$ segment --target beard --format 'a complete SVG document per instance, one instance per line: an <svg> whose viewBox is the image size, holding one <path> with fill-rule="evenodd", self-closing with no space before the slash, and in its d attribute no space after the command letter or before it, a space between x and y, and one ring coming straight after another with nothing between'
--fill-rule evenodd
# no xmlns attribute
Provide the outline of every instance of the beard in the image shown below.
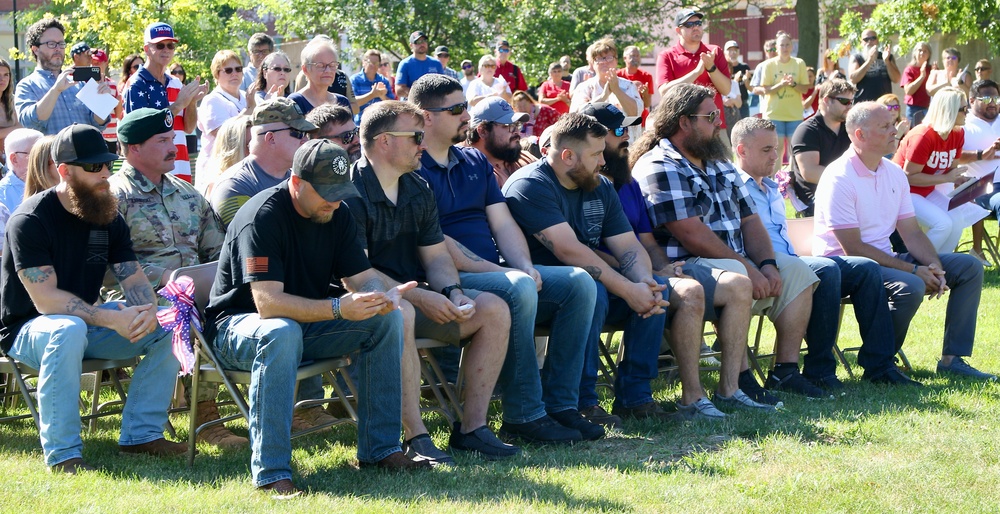
<svg viewBox="0 0 1000 514"><path fill-rule="evenodd" d="M455 145L466 141L468 137L469 123L465 121L458 129L456 134L452 136L451 140L451 144Z"/></svg>
<svg viewBox="0 0 1000 514"><path fill-rule="evenodd" d="M110 224L118 214L118 202L117 197L110 193L110 189L101 190L98 186L86 186L71 175L68 182L67 194L70 205L69 212L87 223L99 226L105 226ZM102 184L107 187L107 181Z"/></svg>
<svg viewBox="0 0 1000 514"><path fill-rule="evenodd" d="M521 151L520 145L516 143L513 147L507 146L502 146L495 142L496 134L490 134L489 137L484 138L485 148L487 154L491 155L500 160L507 163L516 163L520 157ZM511 142L508 139L508 144Z"/></svg>
<svg viewBox="0 0 1000 514"><path fill-rule="evenodd" d="M685 151L697 159L706 160L728 160L728 149L719 137L720 129L715 129L710 137L702 137L696 133L688 137L683 143Z"/></svg>
<svg viewBox="0 0 1000 514"><path fill-rule="evenodd" d="M567 175L573 183L577 185L577 187L586 192L590 192L596 189L600 184L600 175L592 170L589 171L584 168L582 163L578 163L574 167L567 171Z"/></svg>
<svg viewBox="0 0 1000 514"><path fill-rule="evenodd" d="M628 150L628 141L623 141L618 149L610 150L606 148L603 154L605 162L602 174L612 179L616 189L619 189L628 183L631 179L631 171L628 163L629 159Z"/></svg>

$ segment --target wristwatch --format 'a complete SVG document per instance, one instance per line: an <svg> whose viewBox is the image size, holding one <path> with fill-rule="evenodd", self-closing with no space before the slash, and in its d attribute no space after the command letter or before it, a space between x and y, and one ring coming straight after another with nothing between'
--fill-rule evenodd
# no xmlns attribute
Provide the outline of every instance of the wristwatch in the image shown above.
<svg viewBox="0 0 1000 514"><path fill-rule="evenodd" d="M771 265L775 267L775 269L778 269L777 263L775 259L766 259L762 261L758 264L758 269L760 269L767 265Z"/></svg>
<svg viewBox="0 0 1000 514"><path fill-rule="evenodd" d="M709 69L706 69L706 72L710 73L714 72L718 69L716 65L712 64L714 65Z"/></svg>
<svg viewBox="0 0 1000 514"><path fill-rule="evenodd" d="M462 290L461 285L458 283L444 287L441 291L441 294L450 299L450 294L455 290Z"/></svg>

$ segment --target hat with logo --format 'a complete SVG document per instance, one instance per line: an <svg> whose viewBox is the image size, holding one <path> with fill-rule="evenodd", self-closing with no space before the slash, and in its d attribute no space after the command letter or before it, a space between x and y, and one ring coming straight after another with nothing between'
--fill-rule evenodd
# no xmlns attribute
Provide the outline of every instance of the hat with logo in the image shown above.
<svg viewBox="0 0 1000 514"><path fill-rule="evenodd" d="M734 40L730 40L729 42L728 40L724 46L724 50L727 50L732 47L739 48L739 44Z"/></svg>
<svg viewBox="0 0 1000 514"><path fill-rule="evenodd" d="M699 12L694 9L684 9L678 13L675 17L675 26L680 26L691 18L694 17L698 17L699 19L703 19L705 15L703 13Z"/></svg>
<svg viewBox="0 0 1000 514"><path fill-rule="evenodd" d="M352 197L360 196L358 191L350 179L348 155L344 149L326 139L315 139L307 142L298 148L294 154L291 173L309 183L321 197L330 202L340 201Z"/></svg>
<svg viewBox="0 0 1000 514"><path fill-rule="evenodd" d="M146 27L144 34L144 40L146 44L168 41L178 42L171 25L161 22L155 22Z"/></svg>
<svg viewBox="0 0 1000 514"><path fill-rule="evenodd" d="M502 124L508 124L526 121L530 116L526 113L515 112L511 106L504 99L497 97L490 97L482 100L470 109L470 125L476 125L487 122L494 122Z"/></svg>
<svg viewBox="0 0 1000 514"><path fill-rule="evenodd" d="M449 56L451 55L447 46L440 46L435 49L434 55L436 56L444 54L444 55Z"/></svg>
<svg viewBox="0 0 1000 514"><path fill-rule="evenodd" d="M108 152L108 148L100 131L91 125L79 124L73 124L63 129L57 133L52 143L51 152L51 157L56 164L69 163L77 163L94 164L118 160L119 155Z"/></svg>
<svg viewBox="0 0 1000 514"><path fill-rule="evenodd" d="M71 49L70 53L72 57L74 57L81 54L90 52L92 50L86 42L79 42L74 45Z"/></svg>
<svg viewBox="0 0 1000 514"><path fill-rule="evenodd" d="M586 104L580 111L580 113L593 117L610 131L613 131L621 127L630 127L640 124L642 120L641 116L626 116L616 105L604 102Z"/></svg>
<svg viewBox="0 0 1000 514"><path fill-rule="evenodd" d="M271 123L283 123L297 130L308 132L317 130L317 126L306 119L301 109L294 101L284 97L278 97L269 101L258 104L254 110L252 116L252 126L259 126Z"/></svg>
<svg viewBox="0 0 1000 514"><path fill-rule="evenodd" d="M169 132L173 132L173 116L170 109L139 108L126 114L119 122L117 126L118 139L125 144L141 144L158 134Z"/></svg>
<svg viewBox="0 0 1000 514"><path fill-rule="evenodd" d="M510 45L508 41L504 39L502 39L497 42L495 48L498 49L502 47L510 47Z"/></svg>
<svg viewBox="0 0 1000 514"><path fill-rule="evenodd" d="M103 50L99 49L92 50L92 57L94 63L107 63L109 60L108 54Z"/></svg>
<svg viewBox="0 0 1000 514"><path fill-rule="evenodd" d="M410 37L409 35L409 40L410 44L414 44L417 41L422 38L427 40L427 38L424 32L418 30L411 33Z"/></svg>

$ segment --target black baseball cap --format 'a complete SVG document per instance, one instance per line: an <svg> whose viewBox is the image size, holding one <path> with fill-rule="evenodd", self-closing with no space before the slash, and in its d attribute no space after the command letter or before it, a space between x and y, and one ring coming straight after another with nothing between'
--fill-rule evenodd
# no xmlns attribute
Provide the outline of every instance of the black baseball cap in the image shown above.
<svg viewBox="0 0 1000 514"><path fill-rule="evenodd" d="M409 43L412 44L414 43L421 38L428 39L424 32L420 31L413 31L409 37Z"/></svg>
<svg viewBox="0 0 1000 514"><path fill-rule="evenodd" d="M593 117L610 131L613 131L621 127L630 127L640 124L642 119L641 116L626 116L616 105L604 102L586 104L580 111L580 113Z"/></svg>
<svg viewBox="0 0 1000 514"><path fill-rule="evenodd" d="M90 125L74 124L63 129L57 133L51 147L51 157L56 164L71 163L95 164L118 160L120 156L109 152L101 132L96 128Z"/></svg>

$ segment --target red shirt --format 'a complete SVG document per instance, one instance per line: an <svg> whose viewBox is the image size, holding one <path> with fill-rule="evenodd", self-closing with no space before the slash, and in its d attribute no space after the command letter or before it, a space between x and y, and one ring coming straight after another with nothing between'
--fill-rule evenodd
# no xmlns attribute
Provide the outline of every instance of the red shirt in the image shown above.
<svg viewBox="0 0 1000 514"><path fill-rule="evenodd" d="M731 79L728 62L719 46L700 44L697 52L693 53L686 51L679 40L676 44L662 51L657 58L656 67L656 86L675 80L688 74L698 66L701 53L710 52L714 55L714 64L727 78ZM705 86L717 92L714 99L717 108L723 112L723 102L722 97L712 82L707 70L694 80L694 84ZM724 117L721 128L726 128Z"/></svg>
<svg viewBox="0 0 1000 514"><path fill-rule="evenodd" d="M513 63L508 60L504 63L502 65L498 63L496 73L504 78L509 85L512 93L518 90L527 91L528 87L523 75L520 69L515 67Z"/></svg>
<svg viewBox="0 0 1000 514"><path fill-rule="evenodd" d="M622 68L617 71L617 75L620 77L633 82L637 81L646 85L648 91L651 95L654 90L652 75L640 69L637 69L635 74L629 75L626 68ZM641 114L642 118L642 125L644 126L649 113L649 109L644 107L644 108Z"/></svg>
<svg viewBox="0 0 1000 514"><path fill-rule="evenodd" d="M913 95L905 95L905 104L911 106L925 108L929 107L930 100L930 96L927 91L926 86L926 76L924 81ZM920 68L915 66L906 66L903 71L900 85L905 86L910 83L915 81L920 74Z"/></svg>
<svg viewBox="0 0 1000 514"><path fill-rule="evenodd" d="M552 83L550 79L542 83L539 89L539 98L555 98L561 91L569 92L570 82L563 80L561 82L558 86ZM557 111L559 115L566 114L569 110L569 104L559 101L551 104L551 107Z"/></svg>
<svg viewBox="0 0 1000 514"><path fill-rule="evenodd" d="M909 131L901 142L893 160L899 166L904 167L906 162L923 163L922 173L933 175L943 174L950 169L960 155L964 144L964 130L960 127L955 127L944 141L929 125L920 124ZM910 186L910 192L926 197L934 190L936 186Z"/></svg>

